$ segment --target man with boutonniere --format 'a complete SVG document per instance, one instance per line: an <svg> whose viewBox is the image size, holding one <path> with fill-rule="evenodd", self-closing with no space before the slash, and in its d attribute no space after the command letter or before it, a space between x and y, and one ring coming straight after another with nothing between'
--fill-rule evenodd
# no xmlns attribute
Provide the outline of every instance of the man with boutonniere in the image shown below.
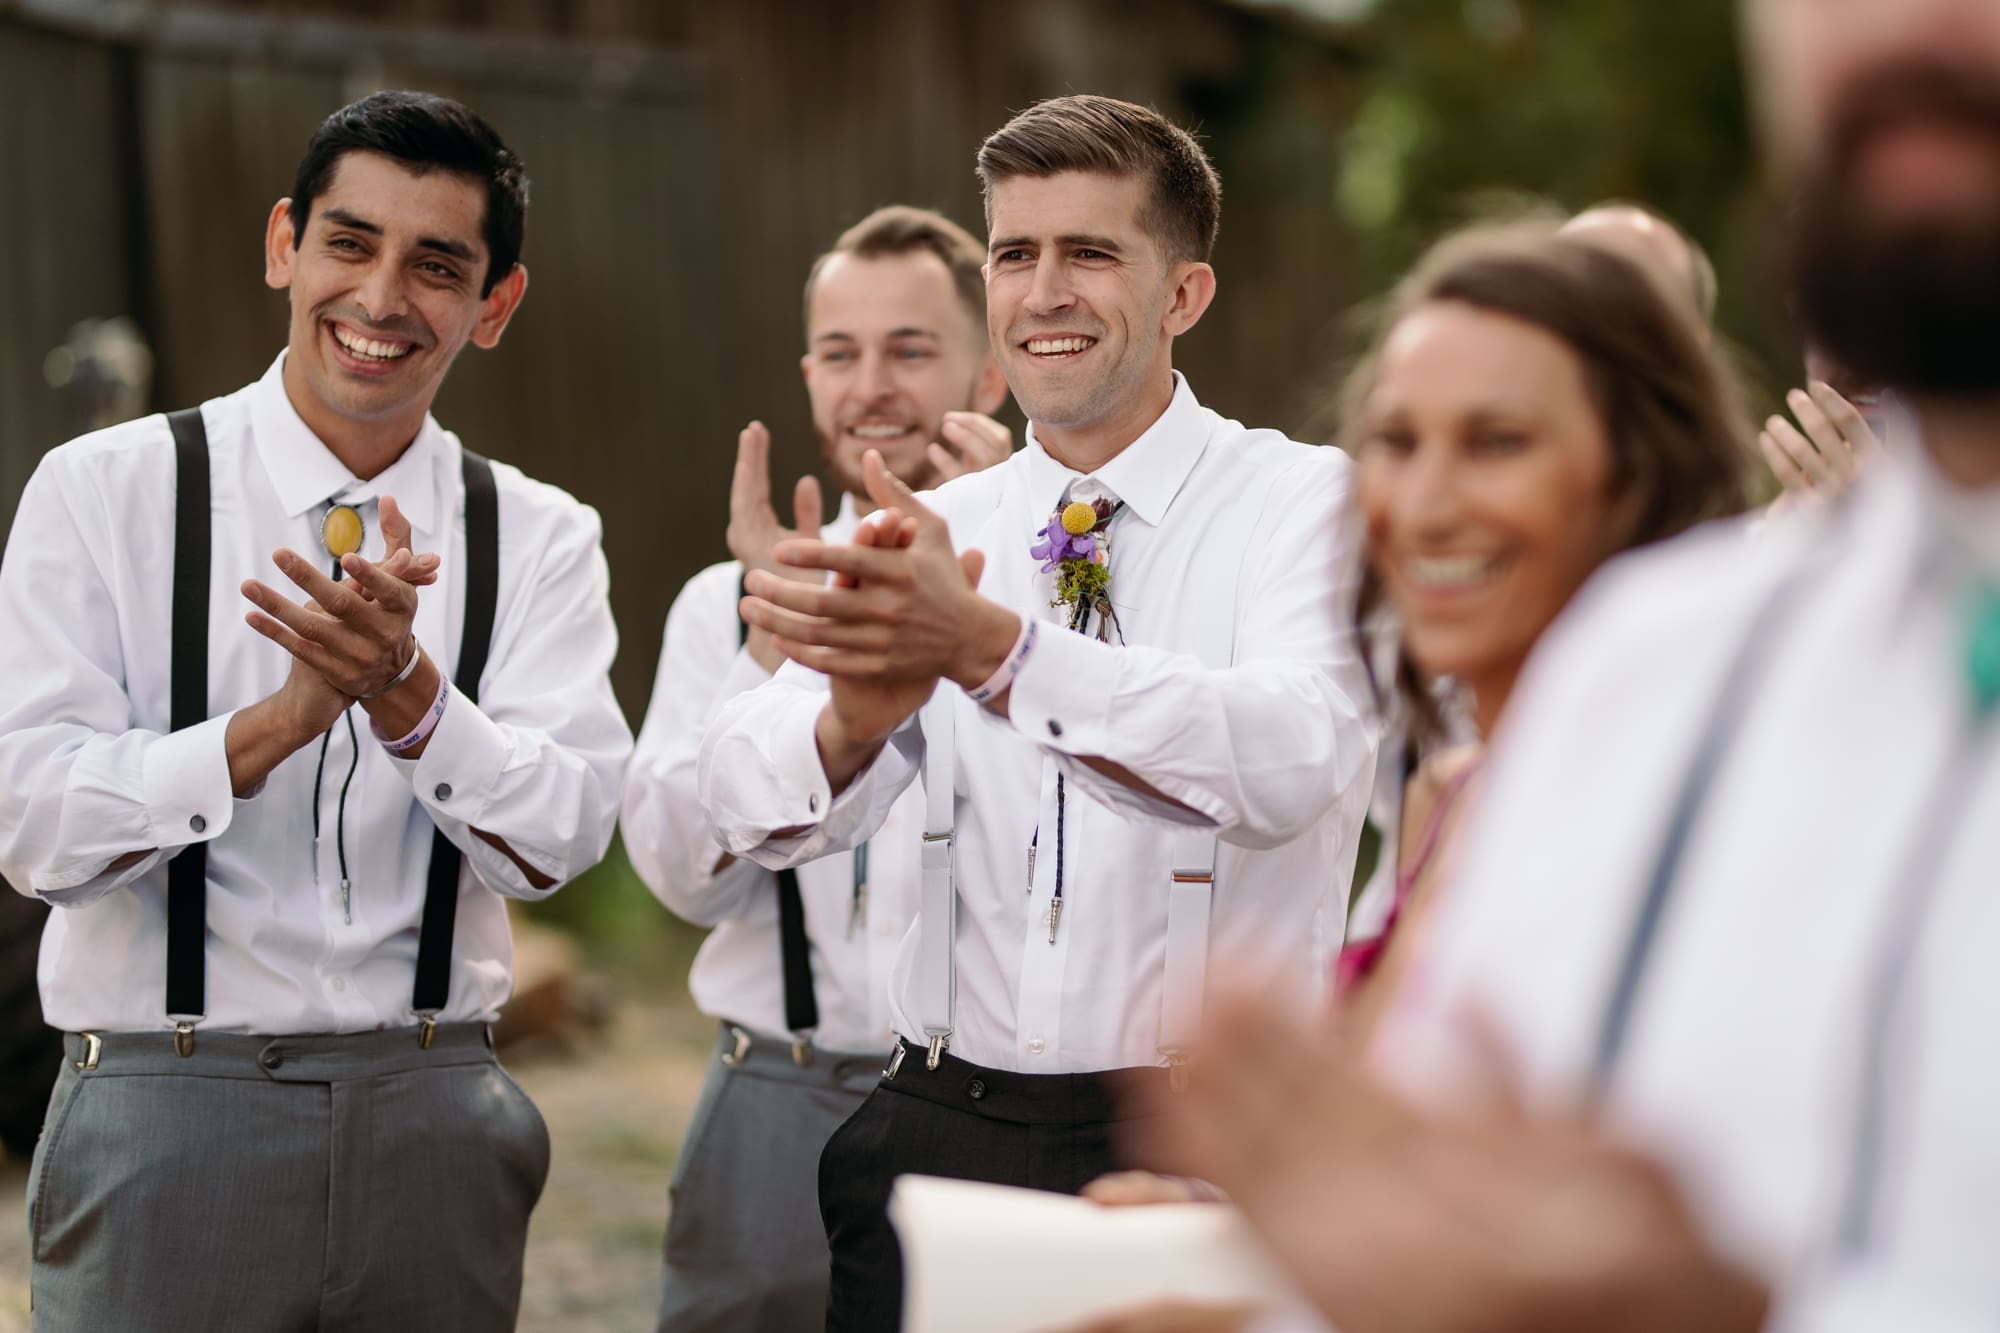
<svg viewBox="0 0 2000 1333"><path fill-rule="evenodd" d="M200 407L123 424L54 448L29 480L0 570L0 637L11 655L0 732L0 873L54 906L39 965L44 1009L68 1048L27 1189L36 1329L514 1328L529 1215L549 1169L549 1134L532 1104L495 1061L486 1028L510 993L512 952L504 900L542 898L605 854L630 738L606 677L616 645L597 515L561 492L463 448L428 412L459 351L496 346L526 291L524 168L489 124L461 104L422 93L377 93L334 113L316 131L265 233L266 284L289 292L289 343L260 381Z"/></svg>
<svg viewBox="0 0 2000 1333"><path fill-rule="evenodd" d="M768 431L754 421L740 434L726 540L734 558L694 575L670 609L651 703L636 746L623 800L623 842L637 873L670 910L710 930L688 976L691 998L719 1027L703 1088L672 1178L659 1329L713 1332L813 1327L825 1311L828 1255L815 1195L820 1148L871 1090L894 1032L888 1009L890 967L916 907L922 797L913 791L891 809L874 836L837 855L775 872L720 848L700 815L696 769L706 725L723 704L767 680L785 660L768 631L749 626L737 613L747 571L785 571L823 582L823 574L781 568L772 551L794 535L842 542L875 506L865 487L861 459L873 449L904 482L921 489L1007 458L1012 432L990 417L1007 393L985 331L984 246L957 224L933 211L890 205L856 222L813 265L805 281L803 377L824 465L842 490L836 515L822 528L819 482L809 475L794 486L788 530L771 502Z"/></svg>
<svg viewBox="0 0 2000 1333"><path fill-rule="evenodd" d="M1216 293L1209 257L1220 219L1220 182L1196 140L1151 110L1106 98L1074 95L1030 107L986 140L977 161L987 200L987 326L1010 387L1030 422L1025 448L998 466L917 497L873 454L864 462L867 493L882 510L843 544L797 538L776 547L778 565L832 575L824 585L753 571L741 614L793 660L766 684L729 702L709 729L700 763L701 802L728 852L774 867L810 862L867 840L906 788L925 796L918 919L903 941L890 993L897 1039L878 1087L826 1145L819 1199L833 1255L830 1329L896 1327L902 1262L884 1209L894 1177L912 1171L1069 1192L1121 1164L1112 1077L1177 1084L1200 1016L1210 959L1257 972L1309 1005L1320 960L1337 940L1375 753L1367 689L1350 630L1355 568L1345 457L1241 426L1203 407L1171 365L1174 340L1192 330Z"/></svg>

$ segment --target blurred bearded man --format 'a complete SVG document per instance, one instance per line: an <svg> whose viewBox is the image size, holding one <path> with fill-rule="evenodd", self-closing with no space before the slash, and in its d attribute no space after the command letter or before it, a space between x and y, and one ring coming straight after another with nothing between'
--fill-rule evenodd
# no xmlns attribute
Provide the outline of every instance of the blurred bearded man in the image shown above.
<svg viewBox="0 0 2000 1333"><path fill-rule="evenodd" d="M769 496L767 432L755 422L741 434L727 537L734 558L692 578L670 609L652 701L629 775L622 812L625 844L637 873L671 911L710 928L688 979L694 1003L721 1025L702 1095L680 1153L671 1190L660 1329L749 1330L813 1327L825 1314L828 1254L814 1189L820 1147L874 1085L893 1034L888 1013L889 967L914 912L923 802L915 795L897 806L874 839L851 852L776 873L725 853L702 822L695 790L697 756L708 719L733 697L762 683L784 660L768 633L743 623L736 610L746 571L778 569L771 550L783 538L821 533L819 483L807 476L793 491L794 531L782 527ZM826 537L843 540L873 505L862 486L861 457L878 449L896 475L925 488L1008 457L1012 435L989 417L1007 393L985 333L984 247L960 226L929 210L889 206L855 223L813 267L806 282L804 378L824 461L844 492Z"/></svg>
<svg viewBox="0 0 2000 1333"><path fill-rule="evenodd" d="M1886 451L1846 496L1746 545L1733 525L1622 560L1586 591L1524 677L1429 953L1375 1047L1375 1061L1421 1089L1428 1111L1387 1091L1350 1060L1272 1059L1268 1022L1221 1033L1215 1078L1178 1108L1179 1161L1230 1191L1341 1333L1394 1329L1811 1331L1992 1329L2000 1237L2000 1063L1993 1058L1992 1018L2000 1004L2000 425L2000 7L1989 0L1755 0L1745 8L1764 126L1784 185L1798 196L1791 270L1810 337L1857 376L1902 395L1920 424L1920 446ZM1179 1309L1107 1322L1102 1329L1229 1327ZM1490 1096L1496 1059L1515 1076Z"/></svg>

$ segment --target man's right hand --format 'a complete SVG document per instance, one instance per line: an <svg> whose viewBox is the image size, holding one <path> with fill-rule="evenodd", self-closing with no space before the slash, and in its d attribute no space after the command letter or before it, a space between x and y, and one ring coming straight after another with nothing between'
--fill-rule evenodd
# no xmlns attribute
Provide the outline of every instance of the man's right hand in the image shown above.
<svg viewBox="0 0 2000 1333"><path fill-rule="evenodd" d="M875 758L890 735L929 700L938 683L938 677L894 679L860 678L839 674L829 674L830 698L817 723L815 737L832 792L839 794ZM852 544L885 549L906 548L916 539L917 522L889 508L858 525ZM835 574L835 587L855 586L851 576Z"/></svg>
<svg viewBox="0 0 2000 1333"><path fill-rule="evenodd" d="M282 761L334 725L353 700L327 683L321 674L293 656L286 679L275 693L233 714L224 736L233 793L240 798L255 790ZM305 607L314 612L321 610L316 602L308 601Z"/></svg>
<svg viewBox="0 0 2000 1333"><path fill-rule="evenodd" d="M792 537L818 538L822 514L820 485L810 473L797 480L793 496L794 528L784 528L772 504L769 463L770 435L763 423L752 421L739 434L739 449L732 481L726 542L731 555L748 570L765 570L788 578L819 582L820 574L777 564L772 553L777 544ZM746 636L745 649L767 672L775 672L786 660L769 633L752 626Z"/></svg>

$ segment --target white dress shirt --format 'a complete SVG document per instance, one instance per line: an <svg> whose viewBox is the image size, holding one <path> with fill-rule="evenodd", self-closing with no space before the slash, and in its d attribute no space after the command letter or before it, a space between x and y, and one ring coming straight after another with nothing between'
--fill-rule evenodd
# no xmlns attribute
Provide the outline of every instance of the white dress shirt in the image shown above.
<svg viewBox="0 0 2000 1333"><path fill-rule="evenodd" d="M1674 800L1734 655L1789 570L1812 568L1748 693L1748 715L1694 821L1609 1095L1615 1124L1669 1163L1717 1238L1780 1281L1776 1329L1991 1329L2000 1297L2000 1074L1993 1031L2000 998L2000 720L1976 728L1962 674L1961 600L1971 569L2000 582L2000 494L1953 494L1930 471L1922 449L1888 450L1843 507L1782 517L1748 548L1733 524L1621 561L1595 580L1543 644L1508 709L1454 881L1441 895L1436 930L1376 1054L1421 1087L1448 1083L1460 1060L1458 1016L1475 1006L1498 1024L1538 1092L1560 1103L1577 1096ZM1835 1239L1855 1168L1867 1033L1885 1019L1881 1171L1866 1249L1843 1255ZM1952 752L1968 745L1976 765L1947 783L1966 805L1926 836ZM1886 996L1878 980L1902 930L1917 931L1906 987ZM1911 860L1914 841L1939 855L1928 871Z"/></svg>
<svg viewBox="0 0 2000 1333"><path fill-rule="evenodd" d="M689 978L689 993L703 1014L771 1035L786 1033L775 873L740 857L718 873L713 868L724 852L700 813L697 764L706 728L723 704L771 678L742 645L738 605L743 566L731 560L707 568L689 580L669 612L651 703L627 774L622 819L624 846L637 873L670 910L695 924L714 927L697 953ZM854 912L855 854L841 852L797 867L819 1017L816 1044L834 1050L886 1050L895 1036L888 1008L889 974L904 932L915 915L923 803L920 790L895 803L867 849L867 898L859 915ZM835 518L822 529L823 540L845 542L856 529L854 498L845 495Z"/></svg>
<svg viewBox="0 0 2000 1333"><path fill-rule="evenodd" d="M1221 835L1211 929L1213 973L1241 970L1310 991L1338 938L1375 756L1373 726L1351 624L1356 568L1347 458L1218 417L1178 381L1170 406L1150 429L1093 477L1126 505L1109 527L1111 596L1127 642L1108 644L1059 628L1050 607L1054 580L1028 552L1076 474L1050 458L1029 428L1026 448L992 469L948 483L927 500L949 523L954 547L986 552L980 591L990 600L1049 621L1013 683L1008 719L978 707L947 682L956 718L957 1021L951 1051L977 1064L1039 1074L1158 1064L1169 875L1175 828L1211 827ZM832 798L812 733L826 696L825 678L791 663L764 686L729 701L708 733L699 771L704 810L729 850L774 866L815 859L870 835L917 773L925 742L914 717L837 799ZM913 927L895 966L891 1008L902 1036L919 1039ZM1230 506L1253 506L1260 517L1248 549L1211 549L1204 540ZM1053 945L1047 920L1056 877L1056 775L1067 785L1063 913ZM1199 660L1201 626L1234 623L1234 666L1213 670ZM1143 795L1089 769L1079 755L1115 761L1194 813ZM770 834L796 825L808 831L779 843ZM1031 884L1028 848L1040 830Z"/></svg>
<svg viewBox="0 0 2000 1333"><path fill-rule="evenodd" d="M352 707L360 759L344 808L350 900L340 894L338 805L354 748L344 721L331 731L314 835L316 741L285 759L251 797L233 798L223 737L233 712L276 691L293 661L286 651L246 626L240 583L254 576L300 602L305 598L270 563L279 546L332 565L317 536L329 497L358 506L366 523L365 557L383 554L376 497L393 494L411 525L413 549L442 555L439 583L420 592L413 633L448 676L458 655L466 569L460 442L429 419L400 459L367 483L355 479L298 418L282 385L282 355L260 382L202 406L210 446L213 517L208 680L210 721L168 732L175 452L158 415L97 432L49 452L27 485L0 570L0 641L9 645L0 719L0 868L16 889L56 904L43 941L39 977L48 1022L64 1029L145 1030L171 1026L164 1013L166 860L185 844L207 841L207 1030L285 1034L359 1031L410 1024L418 929L435 824L464 851L446 1020L492 1019L511 990L511 941L502 897L541 898L514 861L469 832L486 830L559 884L595 863L608 847L630 736L607 682L616 642L597 515L561 491L496 462L500 541L498 611L477 707L455 690L420 759L392 760ZM137 863L113 870L116 859L143 849Z"/></svg>

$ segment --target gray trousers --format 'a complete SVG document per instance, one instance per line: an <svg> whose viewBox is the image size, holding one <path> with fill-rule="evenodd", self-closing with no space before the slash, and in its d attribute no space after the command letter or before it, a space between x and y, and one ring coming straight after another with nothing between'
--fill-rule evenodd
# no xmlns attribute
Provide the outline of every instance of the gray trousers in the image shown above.
<svg viewBox="0 0 2000 1333"><path fill-rule="evenodd" d="M483 1024L440 1025L427 1051L413 1028L342 1036L264 1036L197 1033L191 1056L176 1056L170 1032L102 1034L94 1068L83 1069L90 1043L71 1033L28 1185L32 1326L36 1333L336 1330L503 1330L515 1327L529 1214L546 1180L550 1142L539 1112L495 1060Z"/></svg>
<svg viewBox="0 0 2000 1333"><path fill-rule="evenodd" d="M804 1067L794 1060L790 1040L724 1025L672 1177L659 1328L662 1333L786 1333L823 1327L829 1276L829 1253L817 1199L818 1166L822 1146L879 1082L886 1056L818 1050Z"/></svg>

